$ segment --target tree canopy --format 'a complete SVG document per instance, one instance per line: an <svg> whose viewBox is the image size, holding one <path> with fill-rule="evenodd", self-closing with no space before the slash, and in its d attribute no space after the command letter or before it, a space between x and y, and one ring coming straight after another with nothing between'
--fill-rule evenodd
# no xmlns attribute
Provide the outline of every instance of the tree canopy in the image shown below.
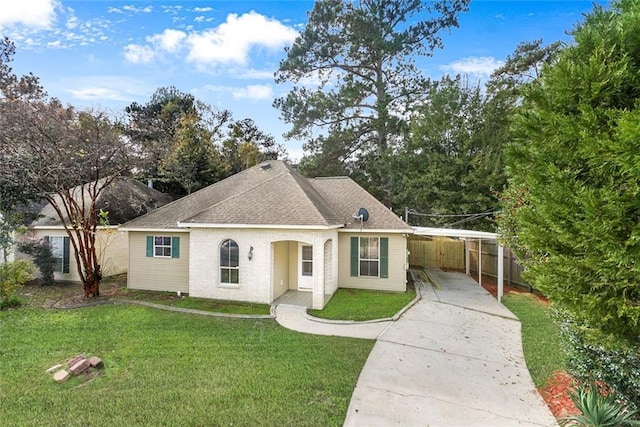
<svg viewBox="0 0 640 427"><path fill-rule="evenodd" d="M275 101L274 105L281 110L283 119L293 126L286 136L307 140L305 147L310 156L302 163L315 175L325 175L326 171L345 170L366 179L365 185L388 204L391 196L387 178L380 168L391 149L398 145L406 125L406 114L423 101L427 81L415 63L416 56L430 56L434 50L443 46L440 36L441 31L458 25L457 15L468 8L468 0L426 2L419 0L365 0L357 2L330 0L315 2L305 28L287 51L287 57L281 62L275 77L278 83L292 82L293 88L286 96Z"/></svg>
<svg viewBox="0 0 640 427"><path fill-rule="evenodd" d="M623 0L613 4L610 10L598 7L573 31L574 44L563 50L551 64L545 67L541 77L525 90L522 105L514 120L515 139L505 152L510 189L504 194L503 215L500 221L501 231L525 264L527 278L561 307L566 309L579 321L591 327L637 343L640 337L640 153L638 146L640 134L640 5L637 1Z"/></svg>

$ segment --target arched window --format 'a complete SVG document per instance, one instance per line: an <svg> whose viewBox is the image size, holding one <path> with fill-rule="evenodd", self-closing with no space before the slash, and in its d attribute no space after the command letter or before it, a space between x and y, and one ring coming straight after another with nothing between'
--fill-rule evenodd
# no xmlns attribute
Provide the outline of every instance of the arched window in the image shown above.
<svg viewBox="0 0 640 427"><path fill-rule="evenodd" d="M234 240L228 239L223 241L220 247L220 282L230 284L239 284L239 249L237 244Z"/></svg>

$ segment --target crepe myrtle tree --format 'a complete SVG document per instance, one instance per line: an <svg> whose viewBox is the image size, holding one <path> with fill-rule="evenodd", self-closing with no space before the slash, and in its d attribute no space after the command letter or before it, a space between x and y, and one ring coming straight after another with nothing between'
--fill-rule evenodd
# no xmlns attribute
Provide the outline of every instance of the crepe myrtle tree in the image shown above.
<svg viewBox="0 0 640 427"><path fill-rule="evenodd" d="M129 173L132 166L129 145L116 126L104 112L78 111L70 106L63 106L58 100L49 98L43 92L36 77L31 76L27 79L31 84L21 84L25 78L16 78L6 63L10 56L5 56L0 81L0 188L23 188L33 200L46 200L55 210L69 237L79 276L82 282L85 297L99 297L99 287L102 276L96 244L96 232L102 217L95 205L102 191L119 176Z"/></svg>

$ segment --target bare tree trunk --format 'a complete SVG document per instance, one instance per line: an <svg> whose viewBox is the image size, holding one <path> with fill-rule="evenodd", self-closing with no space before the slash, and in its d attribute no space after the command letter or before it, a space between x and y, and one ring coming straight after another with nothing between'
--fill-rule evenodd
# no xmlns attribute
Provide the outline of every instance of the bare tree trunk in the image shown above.
<svg viewBox="0 0 640 427"><path fill-rule="evenodd" d="M85 282L83 284L84 296L87 298L92 298L100 296L99 288L102 277L101 270L100 272L100 267L98 264L96 271L87 275Z"/></svg>

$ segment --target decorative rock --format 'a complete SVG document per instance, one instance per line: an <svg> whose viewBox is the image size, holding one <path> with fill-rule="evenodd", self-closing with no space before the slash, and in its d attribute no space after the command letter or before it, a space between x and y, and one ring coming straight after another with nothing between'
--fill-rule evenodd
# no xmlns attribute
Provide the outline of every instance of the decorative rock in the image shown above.
<svg viewBox="0 0 640 427"><path fill-rule="evenodd" d="M79 361L74 365L70 368L70 372L74 375L78 375L83 372L91 366L88 360L86 359L82 359Z"/></svg>
<svg viewBox="0 0 640 427"><path fill-rule="evenodd" d="M56 365L49 368L46 372L46 373L50 374L57 370L63 366L62 364L56 364Z"/></svg>
<svg viewBox="0 0 640 427"><path fill-rule="evenodd" d="M69 378L70 374L69 372L63 369L59 371L54 374L53 378L56 382L60 383L64 382Z"/></svg>
<svg viewBox="0 0 640 427"><path fill-rule="evenodd" d="M100 358L96 356L92 356L92 357L88 359L88 361L91 366L95 368L99 368L103 366L103 362Z"/></svg>
<svg viewBox="0 0 640 427"><path fill-rule="evenodd" d="M87 359L87 356L83 354L81 354L74 357L70 360L69 360L67 364L68 368L70 368L77 364L78 362L82 360Z"/></svg>

